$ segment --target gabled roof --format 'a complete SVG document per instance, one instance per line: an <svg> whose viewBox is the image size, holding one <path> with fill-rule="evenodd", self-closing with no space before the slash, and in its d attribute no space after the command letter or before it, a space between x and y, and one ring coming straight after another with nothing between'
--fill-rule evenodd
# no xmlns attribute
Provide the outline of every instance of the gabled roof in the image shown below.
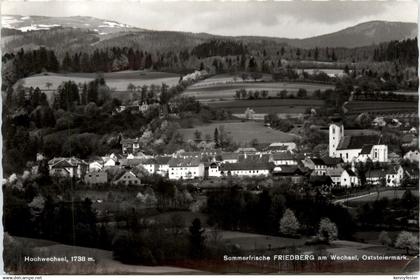
<svg viewBox="0 0 420 280"><path fill-rule="evenodd" d="M323 157L322 159L326 165L330 166L334 166L339 164L343 162L342 158L341 157L337 158L327 157Z"/></svg>
<svg viewBox="0 0 420 280"><path fill-rule="evenodd" d="M264 161L246 160L245 160L235 163L226 163L221 165L221 170L225 171L240 170L271 170L273 166L269 163Z"/></svg>
<svg viewBox="0 0 420 280"><path fill-rule="evenodd" d="M169 163L169 162L172 157L168 156L158 156L154 159L156 160L156 164L160 165L164 165Z"/></svg>
<svg viewBox="0 0 420 280"><path fill-rule="evenodd" d="M298 165L279 165L275 167L274 166L273 172L274 174L281 175L304 175L305 173L305 171L301 169Z"/></svg>
<svg viewBox="0 0 420 280"><path fill-rule="evenodd" d="M326 165L323 159L319 158L311 158L310 160L316 165Z"/></svg>
<svg viewBox="0 0 420 280"><path fill-rule="evenodd" d="M129 175L138 179L140 179L139 177L130 170L126 170L128 171L122 173L117 177L113 180L116 181L120 180L123 176L128 175Z"/></svg>
<svg viewBox="0 0 420 280"><path fill-rule="evenodd" d="M274 161L283 160L295 160L295 156L290 152L288 151L286 152L274 153L272 154L272 158Z"/></svg>
<svg viewBox="0 0 420 280"><path fill-rule="evenodd" d="M365 172L365 177L368 178L378 178L385 177L385 169L372 169Z"/></svg>
<svg viewBox="0 0 420 280"><path fill-rule="evenodd" d="M358 175L352 170L350 169L346 169L342 172L346 171L350 177L351 175L353 177Z"/></svg>
<svg viewBox="0 0 420 280"><path fill-rule="evenodd" d="M196 167L200 165L201 164L201 160L197 158L171 158L168 162L169 167Z"/></svg>
<svg viewBox="0 0 420 280"><path fill-rule="evenodd" d="M386 170L386 174L398 174L398 171L400 167L400 165L390 165Z"/></svg>
<svg viewBox="0 0 420 280"><path fill-rule="evenodd" d="M316 186L325 185L330 185L334 183L330 177L331 176L310 176L309 181L312 185Z"/></svg>
<svg viewBox="0 0 420 280"><path fill-rule="evenodd" d="M356 149L362 149L364 145L376 145L380 143L380 136L378 135L360 135L356 136L346 136L342 138L337 148L337 150Z"/></svg>
<svg viewBox="0 0 420 280"><path fill-rule="evenodd" d="M222 159L225 160L237 160L239 159L239 155L238 153L230 152L225 152L221 154Z"/></svg>
<svg viewBox="0 0 420 280"><path fill-rule="evenodd" d="M121 139L120 143L123 145L131 145L135 143L139 143L139 139L137 138L124 138L122 139Z"/></svg>
<svg viewBox="0 0 420 280"><path fill-rule="evenodd" d="M373 147L373 145L363 145L362 149L360 153L361 154L370 154Z"/></svg>

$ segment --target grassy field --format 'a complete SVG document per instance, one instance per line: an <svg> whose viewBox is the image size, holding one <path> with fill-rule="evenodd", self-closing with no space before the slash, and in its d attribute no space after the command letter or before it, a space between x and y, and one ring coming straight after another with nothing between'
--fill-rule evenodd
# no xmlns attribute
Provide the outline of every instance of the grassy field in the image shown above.
<svg viewBox="0 0 420 280"><path fill-rule="evenodd" d="M259 250L281 248L295 246L301 246L305 243L305 239L298 239L267 235L258 234L241 232L233 231L221 231L219 232L221 240L228 244L237 245L243 250ZM211 238L212 233L208 230L207 235Z"/></svg>
<svg viewBox="0 0 420 280"><path fill-rule="evenodd" d="M403 102L381 101L352 101L344 106L349 110L349 113L359 114L364 112L381 113L399 113L418 112L418 106L417 102Z"/></svg>
<svg viewBox="0 0 420 280"><path fill-rule="evenodd" d="M103 74L107 84L112 89L119 91L126 91L129 83L135 84L135 86L152 85L150 84L160 85L164 83L170 86L178 84L179 75L177 74L162 72L138 71L121 71L119 72L105 73ZM95 73L69 73L65 74L57 73L48 73L44 74L40 74L29 77L22 80L25 87L39 87L41 90L46 91L54 90L63 82L71 80L77 83L81 83L88 82L94 79L98 75ZM48 89L46 85L47 81L53 85Z"/></svg>
<svg viewBox="0 0 420 280"><path fill-rule="evenodd" d="M212 102L208 103L209 106L215 108L228 110L235 114L243 114L247 108L251 108L258 114L266 114L270 113L281 114L297 114L304 113L307 108L317 108L323 106L323 100L301 99L260 99L258 100L243 100L221 101Z"/></svg>
<svg viewBox="0 0 420 280"><path fill-rule="evenodd" d="M288 142L293 141L296 137L295 135L286 133L276 130L264 126L263 122L249 121L247 122L234 121L230 122L217 122L186 129L179 129L178 132L183 136L185 140L191 139L195 139L194 135L195 129L201 132L204 137L208 133L212 138L214 133L215 128L219 128L220 126L224 126L224 129L234 142L242 144L246 144L255 139L260 143L284 142Z"/></svg>
<svg viewBox="0 0 420 280"><path fill-rule="evenodd" d="M244 82L240 79L236 82L232 82L228 80L228 77L220 78L213 77L213 82L210 78L193 85L185 91L184 95L196 97L200 102L208 102L234 99L235 92L240 89L252 90L253 91L257 90L261 91L264 90L268 91L269 96L276 96L281 90L287 90L289 94L294 94L301 88L306 89L309 95L318 89L323 90L334 87L330 85L310 83L273 82L254 82L250 81Z"/></svg>
<svg viewBox="0 0 420 280"><path fill-rule="evenodd" d="M386 191L380 192L378 197L377 192L372 192L358 196L349 198L348 201L349 201L349 205L362 203L375 201L375 200L384 198L393 199L397 199L401 198L405 191L406 190L388 190ZM411 190L412 194L416 196L419 196L419 191L417 190ZM340 201L343 200L342 198Z"/></svg>

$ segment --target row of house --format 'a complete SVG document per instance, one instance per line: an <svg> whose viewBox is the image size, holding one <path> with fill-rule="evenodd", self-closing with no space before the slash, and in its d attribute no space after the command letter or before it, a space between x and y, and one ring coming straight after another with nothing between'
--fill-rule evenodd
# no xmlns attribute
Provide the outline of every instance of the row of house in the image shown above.
<svg viewBox="0 0 420 280"><path fill-rule="evenodd" d="M242 177L269 176L287 178L293 183L301 183L307 179L314 184L347 187L355 187L361 184L360 179L363 175L368 184L383 184L384 180L387 186L394 187L400 185L404 176L416 176L412 174L407 174L401 166L393 164L382 165L381 169L377 168L370 169L364 174L357 174L353 163L351 168L346 168L347 163L341 158L323 157L325 158L309 157L300 158L293 150L285 149L281 152L269 150L261 153L250 149L244 149L234 152L220 152L216 151L198 152L185 152L181 151L172 155L147 156L141 153L124 157L124 156L112 154L105 157L99 157L88 162L73 158L56 158L49 161L50 176L73 177L84 180L88 184L111 183L131 185L141 184L141 180L132 170L136 168L150 174L156 174L174 180L185 180L201 178L216 178L233 176ZM109 176L110 171L115 173L115 169L120 176Z"/></svg>

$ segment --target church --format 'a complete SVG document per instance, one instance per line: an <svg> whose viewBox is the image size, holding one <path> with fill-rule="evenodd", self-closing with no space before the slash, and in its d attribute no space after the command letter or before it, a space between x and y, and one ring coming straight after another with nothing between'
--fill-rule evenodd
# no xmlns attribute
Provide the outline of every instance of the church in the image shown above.
<svg viewBox="0 0 420 280"><path fill-rule="evenodd" d="M342 158L343 161L348 163L355 162L365 162L369 159L375 162L388 162L388 146L384 144L381 144L381 135L369 135L345 136L344 131L344 127L342 123L332 123L329 127L329 156L335 158Z"/></svg>

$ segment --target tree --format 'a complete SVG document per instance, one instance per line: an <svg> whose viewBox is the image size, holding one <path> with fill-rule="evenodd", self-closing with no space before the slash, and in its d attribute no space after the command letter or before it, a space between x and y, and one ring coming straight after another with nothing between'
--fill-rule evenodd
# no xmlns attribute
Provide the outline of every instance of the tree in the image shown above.
<svg viewBox="0 0 420 280"><path fill-rule="evenodd" d="M328 243L332 240L336 239L338 234L337 228L335 223L331 222L332 221L328 218L322 218L320 222L318 234L319 238L327 243Z"/></svg>
<svg viewBox="0 0 420 280"><path fill-rule="evenodd" d="M214 140L216 147L218 147L220 143L219 142L219 132L217 128L215 128L214 133Z"/></svg>
<svg viewBox="0 0 420 280"><path fill-rule="evenodd" d="M195 140L201 140L202 134L199 130L195 130L194 133Z"/></svg>
<svg viewBox="0 0 420 280"><path fill-rule="evenodd" d="M306 89L300 88L297 92L297 97L300 98L305 98L307 97L307 93Z"/></svg>
<svg viewBox="0 0 420 280"><path fill-rule="evenodd" d="M285 235L292 236L296 235L300 227L299 221L297 219L293 211L289 209L286 209L279 223L279 232Z"/></svg>
<svg viewBox="0 0 420 280"><path fill-rule="evenodd" d="M46 86L49 91L50 88L53 84L50 82L46 82L45 86Z"/></svg>
<svg viewBox="0 0 420 280"><path fill-rule="evenodd" d="M381 231L380 235L379 233L378 241L383 245L387 245L387 246L391 244L392 242L391 238L389 236L388 232L385 231Z"/></svg>
<svg viewBox="0 0 420 280"><path fill-rule="evenodd" d="M190 254L193 259L199 259L203 257L204 245L205 238L204 233L204 229L202 228L200 219L197 218L193 220L192 224L189 229L190 233Z"/></svg>
<svg viewBox="0 0 420 280"><path fill-rule="evenodd" d="M418 247L418 238L412 234L406 231L402 231L398 236L395 243L395 247L399 248L406 249L406 253L407 255L409 254L409 250L416 250Z"/></svg>

